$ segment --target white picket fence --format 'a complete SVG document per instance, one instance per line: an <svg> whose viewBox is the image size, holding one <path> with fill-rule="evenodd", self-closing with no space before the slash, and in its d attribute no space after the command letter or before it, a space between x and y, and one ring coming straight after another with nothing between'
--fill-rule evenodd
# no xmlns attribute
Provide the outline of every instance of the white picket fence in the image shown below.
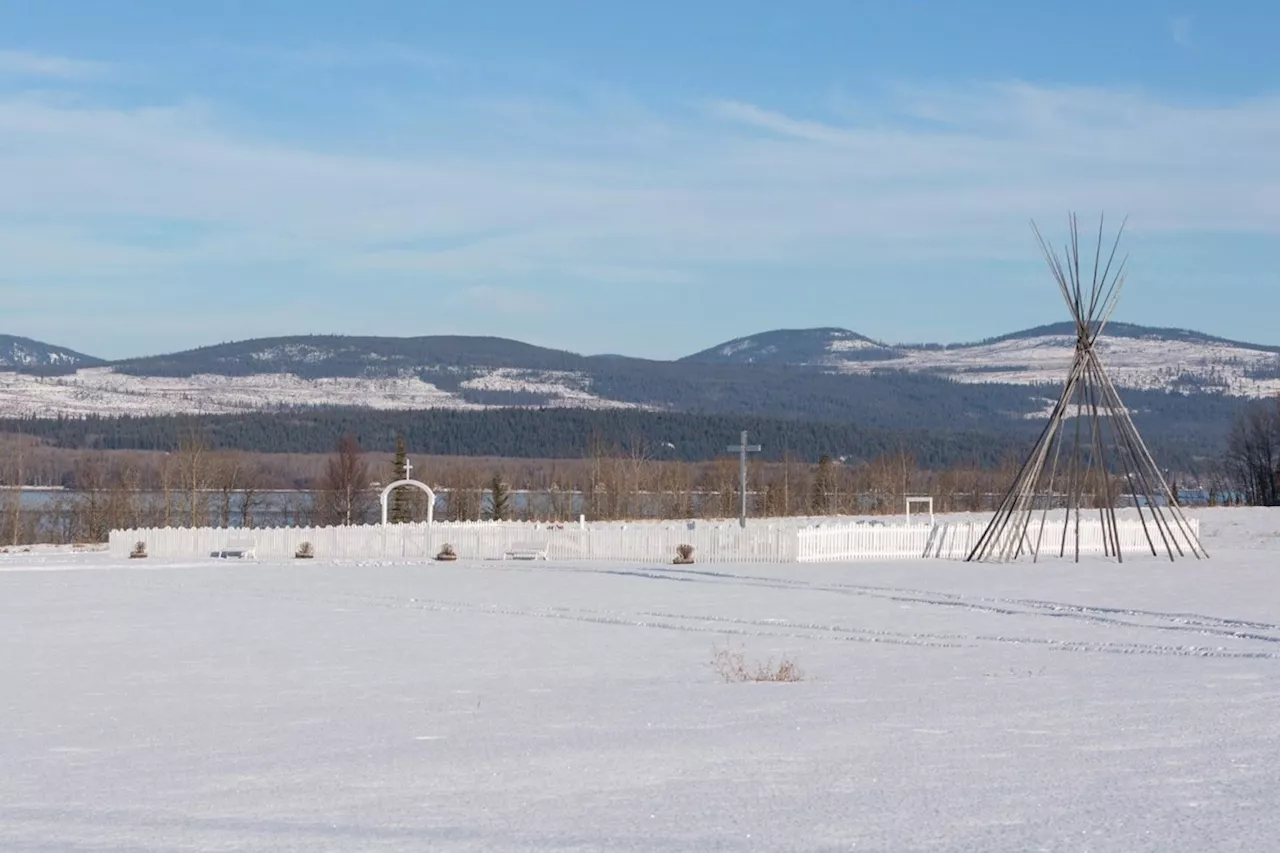
<svg viewBox="0 0 1280 853"><path fill-rule="evenodd" d="M901 525L868 525L830 526L794 530L797 541L796 562L825 562L864 559L918 559L923 556L932 531L937 525L923 524Z"/></svg>
<svg viewBox="0 0 1280 853"><path fill-rule="evenodd" d="M670 562L680 544L692 545L697 562L821 562L934 558L963 559L980 537L986 522L946 522L900 525L847 521L826 521L808 526L764 520L741 529L736 523L703 522L554 524L523 522L449 522L331 527L237 529L199 528L159 528L111 531L109 551L116 557L127 557L137 542L143 542L149 557L171 559L207 557L237 541L252 538L259 560L292 560L302 543L309 543L315 558L323 560L363 560L420 561L432 559L448 543L462 560L497 560L519 543L537 543L546 547L548 559ZM1139 521L1121 519L1118 528L1124 553L1136 553L1148 547ZM1099 521L1081 523L1081 553L1102 554L1102 530ZM1046 523L1040 557L1056 557L1062 534L1062 521ZM1040 524L1036 521L1029 531L1032 546ZM1069 533L1069 550L1074 553L1074 525ZM1199 522L1191 519L1191 530L1198 536Z"/></svg>
<svg viewBox="0 0 1280 853"><path fill-rule="evenodd" d="M921 553L925 558L964 559L978 542L986 527L985 522L952 522L935 525ZM1074 521L1050 520L1042 523L1034 518L1027 528L1022 545L1022 556L1031 557L1038 550L1039 559L1057 558L1064 550L1064 527L1066 528L1065 555L1075 557L1077 526ZM1146 529L1140 520L1132 518L1117 519L1116 530L1122 554L1151 554L1148 534L1158 555L1167 555L1165 542L1154 522L1148 519ZM1079 552L1083 555L1100 555L1105 553L1102 522L1095 520L1082 520L1078 526ZM1176 555L1179 548L1188 556L1194 551L1184 530L1173 524L1163 533L1170 538ZM1005 543L1011 543L1019 531L1009 530L1003 534L996 552L1003 553ZM1192 535L1199 539L1200 527L1198 519L1187 519L1187 525Z"/></svg>
<svg viewBox="0 0 1280 853"><path fill-rule="evenodd" d="M148 556L162 558L184 558L209 556L236 540L252 539L258 559L292 559L303 542L309 543L316 558L338 560L423 560L433 558L448 543L460 559L499 559L516 544L533 542L546 546L549 559L570 560L671 561L679 544L692 545L699 562L794 562L796 558L796 530L790 527L758 525L743 529L735 524L629 524L555 525L516 522L427 523L308 528L267 528L248 531L210 528L161 528L111 531L110 550L114 556L127 556L138 542L145 543Z"/></svg>

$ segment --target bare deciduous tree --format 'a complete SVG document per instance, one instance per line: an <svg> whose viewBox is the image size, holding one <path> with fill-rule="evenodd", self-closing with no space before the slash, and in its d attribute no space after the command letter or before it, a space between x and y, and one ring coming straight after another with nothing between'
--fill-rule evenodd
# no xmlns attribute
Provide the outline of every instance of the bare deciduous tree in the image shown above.
<svg viewBox="0 0 1280 853"><path fill-rule="evenodd" d="M141 476L137 466L117 459L113 460L102 453L96 453L78 460L74 476L75 497L71 510L71 536L75 541L101 542L106 540L110 530L137 527L144 523L139 503Z"/></svg>
<svg viewBox="0 0 1280 853"><path fill-rule="evenodd" d="M207 521L209 502L205 492L209 481L209 447L203 431L198 425L184 431L175 460L178 479L184 494L183 521L191 528L203 526Z"/></svg>
<svg viewBox="0 0 1280 853"><path fill-rule="evenodd" d="M1225 466L1232 483L1244 496L1246 502L1252 505L1265 506L1280 505L1280 427L1280 398L1276 400L1251 404L1237 416L1228 437Z"/></svg>
<svg viewBox="0 0 1280 853"><path fill-rule="evenodd" d="M329 459L322 479L316 505L317 520L323 525L348 525L369 523L375 498L370 488L370 469L356 438L349 434L340 438L335 454Z"/></svg>
<svg viewBox="0 0 1280 853"><path fill-rule="evenodd" d="M238 482L240 526L244 528L254 528L257 518L257 514L265 505L264 487L265 473L261 465L246 463L242 467Z"/></svg>
<svg viewBox="0 0 1280 853"><path fill-rule="evenodd" d="M173 490L176 478L176 461L172 455L166 452L160 461L158 468L160 487L160 503L156 510L154 523L164 527L173 527L174 515Z"/></svg>
<svg viewBox="0 0 1280 853"><path fill-rule="evenodd" d="M815 515L829 515L833 510L835 487L835 478L833 461L829 455L824 454L820 459L813 473L810 499L808 508L809 512Z"/></svg>
<svg viewBox="0 0 1280 853"><path fill-rule="evenodd" d="M242 527L254 527L254 513L262 507L263 500L262 491L263 472L262 467L241 453L221 453L210 457L208 468L208 484L215 494L214 508L216 524L226 529L237 523Z"/></svg>
<svg viewBox="0 0 1280 853"><path fill-rule="evenodd" d="M19 436L10 458L8 476L11 486L6 495L5 519L8 527L6 539L13 545L19 545L23 539L24 530L22 504L26 474L25 467L25 449L23 445L23 437Z"/></svg>

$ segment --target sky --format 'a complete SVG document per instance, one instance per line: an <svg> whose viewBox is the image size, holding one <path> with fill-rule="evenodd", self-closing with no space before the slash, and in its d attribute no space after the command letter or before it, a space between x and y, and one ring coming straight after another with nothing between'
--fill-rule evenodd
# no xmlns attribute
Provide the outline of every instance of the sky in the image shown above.
<svg viewBox="0 0 1280 853"><path fill-rule="evenodd" d="M1130 271L1115 319L1280 345L1280 7L1265 2L1004 2L797 0L411 2L266 0L207 3L0 0L0 329L113 359L235 340L288 334L495 335L580 352L672 358L764 329L841 326L886 342L965 342L1068 318L1028 224L1061 243L1072 210L1092 229L1105 212L1108 235L1125 218Z"/></svg>

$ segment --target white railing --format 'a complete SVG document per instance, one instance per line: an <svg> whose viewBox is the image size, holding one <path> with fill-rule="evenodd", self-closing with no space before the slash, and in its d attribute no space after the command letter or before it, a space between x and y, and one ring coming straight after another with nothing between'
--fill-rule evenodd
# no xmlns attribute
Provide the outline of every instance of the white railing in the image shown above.
<svg viewBox="0 0 1280 853"><path fill-rule="evenodd" d="M331 527L237 529L199 528L159 528L111 531L109 551L116 557L126 557L138 542L144 543L149 557L168 559L207 558L235 539L252 538L259 560L292 560L303 543L309 543L314 557L323 560L429 560L448 543L460 559L499 559L517 543L546 542L549 559L671 562L679 545L692 545L697 562L824 562L934 558L964 560L985 529L985 522L948 522L902 525L830 520L800 526L781 518L776 525L765 519L744 529L731 522L599 522L586 525L521 522L449 522ZM1141 523L1134 519L1120 519L1117 528L1124 554L1150 552ZM1101 524L1095 520L1080 523L1081 554L1103 554ZM1063 521L1045 523L1040 548L1040 558L1056 558L1062 541ZM1040 526L1038 519L1030 525L1024 556L1031 555ZM1075 554L1075 524L1068 529L1068 555ZM1183 551L1191 553L1184 535L1177 534ZM1199 536L1198 520L1188 520L1193 534ZM1163 545L1152 527L1158 552L1164 553Z"/></svg>
<svg viewBox="0 0 1280 853"><path fill-rule="evenodd" d="M935 525L921 524L895 526L862 524L840 527L820 527L794 531L797 538L797 562L823 562L868 559L917 559L923 556Z"/></svg>
<svg viewBox="0 0 1280 853"><path fill-rule="evenodd" d="M1041 525L1040 519L1033 519L1026 529L1021 556L1029 558L1038 551L1040 559L1057 558L1061 553L1073 558L1076 552L1077 523L1050 520ZM926 558L964 559L978 542L986 527L986 522L952 522L936 524L922 553ZM1122 554L1129 555L1150 554L1152 542L1158 555L1167 555L1168 551L1160 530L1152 520L1148 518L1145 530L1142 521L1133 518L1117 519L1116 532ZM1078 526L1080 555L1101 555L1105 553L1102 523L1097 520L1082 520ZM1179 547L1188 557L1194 552L1186 534L1179 526L1171 524L1163 530L1177 554ZM1018 531L1006 529L993 553L1004 553L1004 544L1011 544ZM1190 518L1186 522L1191 534L1198 539L1200 535L1199 519Z"/></svg>
<svg viewBox="0 0 1280 853"><path fill-rule="evenodd" d="M796 558L796 530L762 525L742 529L735 524L642 524L554 525L518 522L459 522L304 528L266 528L249 531L211 528L161 528L111 531L110 552L117 557L127 556L137 542L144 542L148 556L162 558L206 557L224 547L229 538L253 537L258 559L292 559L305 541L316 558L336 560L420 560L433 558L448 543L460 559L500 559L516 542L546 542L550 559L571 560L672 561L680 544L692 545L699 562L794 562Z"/></svg>

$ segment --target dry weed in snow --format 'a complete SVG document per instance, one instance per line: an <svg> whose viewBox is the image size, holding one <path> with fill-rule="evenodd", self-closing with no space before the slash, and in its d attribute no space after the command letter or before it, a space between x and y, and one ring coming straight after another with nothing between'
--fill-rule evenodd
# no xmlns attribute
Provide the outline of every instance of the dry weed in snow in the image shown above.
<svg viewBox="0 0 1280 853"><path fill-rule="evenodd" d="M795 661L785 655L775 664L772 658L763 662L749 663L742 648L727 647L713 647L711 665L722 680L727 683L766 682L798 682L804 680L804 672Z"/></svg>

